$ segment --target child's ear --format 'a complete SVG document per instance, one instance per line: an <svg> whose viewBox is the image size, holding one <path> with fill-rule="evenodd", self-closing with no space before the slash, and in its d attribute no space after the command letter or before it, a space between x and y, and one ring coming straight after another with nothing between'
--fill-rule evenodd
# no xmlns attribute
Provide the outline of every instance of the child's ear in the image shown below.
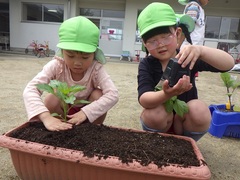
<svg viewBox="0 0 240 180"><path fill-rule="evenodd" d="M177 44L178 48L180 48L180 47L183 42L185 38L184 34L183 33L181 28L179 26L176 30Z"/></svg>

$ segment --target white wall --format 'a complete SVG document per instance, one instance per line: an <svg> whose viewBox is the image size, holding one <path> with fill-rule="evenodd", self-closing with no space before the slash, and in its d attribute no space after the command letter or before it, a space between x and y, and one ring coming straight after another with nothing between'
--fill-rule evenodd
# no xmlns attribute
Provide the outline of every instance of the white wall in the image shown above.
<svg viewBox="0 0 240 180"><path fill-rule="evenodd" d="M125 17L123 35L123 39L122 50L127 50L131 52L131 56L135 57L135 50L141 50L141 43L135 43L135 36L137 16L137 11L143 9L150 3L155 1L153 0L117 0L119 1L111 0L106 1L94 0L9 0L10 24L10 43L11 47L24 48L33 40L38 40L39 43L44 43L44 41L49 41L50 49L55 50L56 46L58 42L58 29L61 23L45 23L47 22L39 23L21 22L21 15L22 13L21 2L56 3L64 5L64 20L74 16L79 13L79 7L86 7L99 8L121 10L125 10ZM239 0L229 0L229 3L226 3L226 0L218 0L216 1L210 1L208 5L204 7L206 15L215 16L240 17L240 11ZM163 0L160 2L165 2L172 6L176 13L180 13L184 11L184 6L180 5L177 0Z"/></svg>
<svg viewBox="0 0 240 180"><path fill-rule="evenodd" d="M10 23L10 43L11 47L18 48L24 48L28 46L32 41L33 40L37 40L39 44L40 43L44 44L44 41L49 41L49 47L51 50L55 50L58 42L58 31L60 24L61 23L51 23L41 22L43 23L35 22L22 22L21 13L22 15L22 6L21 1L15 0L11 0L9 1ZM63 4L64 6L64 11L67 12L68 4L66 0L58 0L57 4ZM75 14L76 10L74 9L72 4L71 6L72 9L71 16L73 12ZM47 1L44 3L56 3L56 1L52 0L51 1ZM65 13L63 18L67 19L68 18L67 13ZM34 2L34 1L38 2L40 1L34 0L29 0L29 2ZM23 2L27 2L26 0ZM45 2L40 2L43 3Z"/></svg>

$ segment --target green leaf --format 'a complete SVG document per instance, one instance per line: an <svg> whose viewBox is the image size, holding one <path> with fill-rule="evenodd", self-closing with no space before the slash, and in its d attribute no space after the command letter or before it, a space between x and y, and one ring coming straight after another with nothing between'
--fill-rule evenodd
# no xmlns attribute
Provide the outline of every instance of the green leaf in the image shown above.
<svg viewBox="0 0 240 180"><path fill-rule="evenodd" d="M85 100L75 100L74 104L88 104L92 102Z"/></svg>
<svg viewBox="0 0 240 180"><path fill-rule="evenodd" d="M61 84L61 82L57 80L51 80L49 84L52 88L56 88L60 85L58 84Z"/></svg>
<svg viewBox="0 0 240 180"><path fill-rule="evenodd" d="M51 115L54 117L60 117L62 116L57 113L52 113Z"/></svg>
<svg viewBox="0 0 240 180"><path fill-rule="evenodd" d="M164 104L165 108L168 113L173 112L173 101L171 99L167 100Z"/></svg>
<svg viewBox="0 0 240 180"><path fill-rule="evenodd" d="M49 93L54 94L54 89L50 86L47 84L38 84L36 85L39 90L48 92Z"/></svg>
<svg viewBox="0 0 240 180"><path fill-rule="evenodd" d="M75 85L70 87L69 88L69 93L73 93L74 94L80 91L82 91L86 89L86 87L85 86Z"/></svg>
<svg viewBox="0 0 240 180"><path fill-rule="evenodd" d="M38 84L36 85L39 90L44 91L45 91L54 95L59 99L64 112L63 117L60 115L56 113L53 113L52 116L57 116L61 118L66 121L67 119L67 114L69 110L70 109L69 104L74 105L75 103L82 104L88 104L91 102L84 100L76 100L76 96L75 98L74 94L85 89L85 87L83 86L77 85L71 86L69 87L67 83L56 80L51 80L49 84Z"/></svg>
<svg viewBox="0 0 240 180"><path fill-rule="evenodd" d="M233 80L232 81L230 73L226 72L220 74L221 78L223 81L225 86L229 88L230 87L232 86Z"/></svg>
<svg viewBox="0 0 240 180"><path fill-rule="evenodd" d="M67 95L68 95L70 91L69 92L69 88L66 82L62 82L64 83L59 84L58 89L62 94Z"/></svg>
<svg viewBox="0 0 240 180"><path fill-rule="evenodd" d="M177 114L181 117L183 117L184 114L188 112L188 107L186 103L185 102L178 99L177 98L174 104L173 103L173 108L176 113Z"/></svg>
<svg viewBox="0 0 240 180"><path fill-rule="evenodd" d="M156 86L155 89L155 91L161 91L162 89L162 87L160 86Z"/></svg>
<svg viewBox="0 0 240 180"><path fill-rule="evenodd" d="M235 105L234 104L233 109L235 112L240 112L240 107Z"/></svg>
<svg viewBox="0 0 240 180"><path fill-rule="evenodd" d="M74 104L74 102L76 99L77 98L73 95L69 96L66 96L64 100L66 102L64 103L70 104Z"/></svg>

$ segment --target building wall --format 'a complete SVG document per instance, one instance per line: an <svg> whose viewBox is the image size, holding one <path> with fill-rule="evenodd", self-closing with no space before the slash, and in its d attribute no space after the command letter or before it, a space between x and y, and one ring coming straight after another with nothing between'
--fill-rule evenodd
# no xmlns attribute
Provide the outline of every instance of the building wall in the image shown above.
<svg viewBox="0 0 240 180"><path fill-rule="evenodd" d="M18 48L24 48L28 46L33 40L37 40L39 44L40 43L43 43L44 45L44 41L49 41L49 48L53 50L57 49L56 48L56 44L58 43L58 31L60 24L61 23L46 23L22 22L21 19L22 10L21 5L22 1L14 0L10 0L9 2L10 26L10 43L11 47ZM50 0L45 2L50 3L64 4L64 11L65 13L68 9L68 5L67 1L63 0L57 0L59 1L52 0ZM72 5L71 10L71 15L75 14L76 10L74 10L75 5ZM34 0L25 0L24 2L38 2L40 1ZM68 19L68 14L64 13L64 19Z"/></svg>
<svg viewBox="0 0 240 180"><path fill-rule="evenodd" d="M145 7L150 3L155 1L149 0L107 0L109 1L103 0L44 0L41 1L37 0L9 0L10 28L10 46L14 48L25 48L33 40L38 40L38 43L44 43L44 41L49 41L50 49L55 50L58 42L58 30L61 23L38 23L22 22L21 19L22 10L21 5L22 2L39 2L43 3L64 4L64 20L74 16L79 15L79 8L82 7L90 8L88 7L95 8L117 10L125 10L125 15L123 35L122 50L127 50L131 52L131 56L135 56L136 52L135 50L141 50L141 43L135 42L137 12ZM240 11L239 0L218 0L216 1L211 1L208 5L204 7L206 15L211 16L216 16L235 17L240 18ZM180 5L176 0L162 0L161 2L167 3L173 7L176 13L180 13L184 11L184 6Z"/></svg>

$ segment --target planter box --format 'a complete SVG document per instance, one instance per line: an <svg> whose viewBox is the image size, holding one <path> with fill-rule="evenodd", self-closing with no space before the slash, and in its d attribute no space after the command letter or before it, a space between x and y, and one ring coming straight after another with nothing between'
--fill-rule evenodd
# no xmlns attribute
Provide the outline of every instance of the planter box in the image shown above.
<svg viewBox="0 0 240 180"><path fill-rule="evenodd" d="M216 137L221 138L224 136L238 138L240 138L240 112L227 112L221 111L227 108L226 107L224 104L219 104L221 105L210 105L209 108L211 112L212 117L209 133Z"/></svg>
<svg viewBox="0 0 240 180"><path fill-rule="evenodd" d="M4 147L9 149L11 154L13 164L19 177L25 180L55 180L53 179L62 180L114 180L157 180L184 179L205 180L210 179L211 175L210 171L204 160L204 159L194 140L187 137L158 133L164 136L172 136L189 141L192 145L197 158L201 162L200 166L182 167L177 164L173 164L168 166L164 166L160 168L156 165L151 163L146 166L142 166L139 162L135 161L127 164L121 162L118 157L112 156L105 159L96 157L90 158L84 156L82 151L78 151L69 149L51 146L9 137L9 134L15 130L24 127L29 126L29 122L28 122L16 128L1 136L0 137L0 146ZM145 131L131 130L136 132L147 133Z"/></svg>

